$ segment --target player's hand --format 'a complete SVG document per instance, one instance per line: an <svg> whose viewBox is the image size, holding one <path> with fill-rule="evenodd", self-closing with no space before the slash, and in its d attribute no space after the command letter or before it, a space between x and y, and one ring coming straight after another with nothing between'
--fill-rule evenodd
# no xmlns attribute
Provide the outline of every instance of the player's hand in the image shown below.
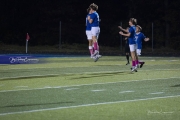
<svg viewBox="0 0 180 120"><path fill-rule="evenodd" d="M123 29L121 26L118 26L118 28Z"/></svg>
<svg viewBox="0 0 180 120"><path fill-rule="evenodd" d="M146 41L146 42L150 40L149 38L145 38L144 41Z"/></svg>
<svg viewBox="0 0 180 120"><path fill-rule="evenodd" d="M87 19L90 20L90 16L89 15Z"/></svg>
<svg viewBox="0 0 180 120"><path fill-rule="evenodd" d="M123 35L123 32L121 31L120 30L119 34Z"/></svg>

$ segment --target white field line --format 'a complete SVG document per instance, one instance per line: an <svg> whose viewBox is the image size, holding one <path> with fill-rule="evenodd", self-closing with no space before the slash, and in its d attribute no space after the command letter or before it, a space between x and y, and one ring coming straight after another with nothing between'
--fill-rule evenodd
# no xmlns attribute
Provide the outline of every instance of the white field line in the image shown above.
<svg viewBox="0 0 180 120"><path fill-rule="evenodd" d="M156 92L154 93L148 93L151 94L163 94L165 92Z"/></svg>
<svg viewBox="0 0 180 120"><path fill-rule="evenodd" d="M74 87L88 86L95 85L103 85L108 84L123 83L133 82L148 81L162 80L173 79L177 79L175 78L179 79L180 77L172 77L168 78L162 78L152 79L148 79L136 80L124 81L112 82L100 83L86 84L75 85L65 86L56 86L52 87L48 86L41 88L26 89L11 90L4 90L0 91L0 93L9 92L24 91L38 90L49 89L57 89L61 88Z"/></svg>
<svg viewBox="0 0 180 120"><path fill-rule="evenodd" d="M99 90L90 90L93 92L97 92L106 91L103 89Z"/></svg>
<svg viewBox="0 0 180 120"><path fill-rule="evenodd" d="M136 102L141 101L153 100L160 99L171 98L180 97L180 95L175 95L173 96L168 96L158 97L148 98L140 99L128 100L120 101L108 102L98 103L90 104L86 104L74 106L70 106L62 107L52 108L42 109L32 110L26 111L14 112L4 113L0 113L0 116L7 115L17 114L30 113L37 112L50 111L54 110L67 109L73 108L86 107L101 105L115 104L120 103Z"/></svg>
<svg viewBox="0 0 180 120"><path fill-rule="evenodd" d="M73 90L80 89L78 88L67 88L69 89L64 89L68 91Z"/></svg>
<svg viewBox="0 0 180 120"><path fill-rule="evenodd" d="M121 93L130 93L135 91L120 91L122 92L118 92Z"/></svg>

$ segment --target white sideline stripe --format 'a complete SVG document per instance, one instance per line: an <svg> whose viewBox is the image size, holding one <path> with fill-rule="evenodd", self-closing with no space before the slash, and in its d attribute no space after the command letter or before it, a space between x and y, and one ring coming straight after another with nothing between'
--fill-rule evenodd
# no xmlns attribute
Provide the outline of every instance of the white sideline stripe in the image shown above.
<svg viewBox="0 0 180 120"><path fill-rule="evenodd" d="M151 94L163 94L165 92L156 92L154 93L148 93Z"/></svg>
<svg viewBox="0 0 180 120"><path fill-rule="evenodd" d="M118 92L121 93L130 93L135 91L120 91L122 92Z"/></svg>
<svg viewBox="0 0 180 120"><path fill-rule="evenodd" d="M90 90L93 92L97 92L106 91L103 89L99 90Z"/></svg>
<svg viewBox="0 0 180 120"><path fill-rule="evenodd" d="M80 88L67 88L69 89L64 89L70 91L71 90L75 90Z"/></svg>
<svg viewBox="0 0 180 120"><path fill-rule="evenodd" d="M75 85L65 86L61 86L49 87L49 86L41 88L27 89L12 90L4 90L0 91L0 93L5 92L9 92L24 91L36 90L51 89L56 89L60 88L75 87L87 86L96 85L103 85L107 84L122 83L135 82L144 81L159 80L175 79L177 78L178 80L180 77L171 77L169 78L164 78L150 79L135 80L125 81L113 82L99 83L87 84Z"/></svg>
<svg viewBox="0 0 180 120"><path fill-rule="evenodd" d="M43 77L49 76L60 75L58 74L48 74L46 75L36 75L24 76L12 77L8 77L0 78L0 80L3 79L15 79L22 78L35 77L41 77L45 76Z"/></svg>
<svg viewBox="0 0 180 120"><path fill-rule="evenodd" d="M41 109L35 110L24 111L18 112L1 113L0 116L7 115L17 114L28 113L38 112L47 111L57 110L64 109L74 108L85 107L93 106L102 105L112 104L121 103L135 102L140 101L153 100L160 99L169 98L180 97L180 95L177 95L173 96L166 96L160 97L148 98L140 99L128 100L120 101L110 102L96 103L92 104L88 104L73 106L60 107L54 108Z"/></svg>

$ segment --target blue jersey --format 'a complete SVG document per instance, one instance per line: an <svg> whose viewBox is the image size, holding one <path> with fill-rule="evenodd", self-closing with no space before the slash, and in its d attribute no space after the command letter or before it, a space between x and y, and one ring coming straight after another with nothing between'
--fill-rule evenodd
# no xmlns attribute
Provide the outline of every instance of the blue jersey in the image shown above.
<svg viewBox="0 0 180 120"><path fill-rule="evenodd" d="M136 44L135 39L135 33L136 27L135 26L131 26L129 29L130 36L128 37L129 45L134 44Z"/></svg>
<svg viewBox="0 0 180 120"><path fill-rule="evenodd" d="M86 31L91 31L91 25L88 20L88 18L87 20L88 16L92 15L90 14L88 14L86 18Z"/></svg>
<svg viewBox="0 0 180 120"><path fill-rule="evenodd" d="M92 27L99 27L99 16L97 12L95 12L91 14L90 17L93 21L91 24Z"/></svg>
<svg viewBox="0 0 180 120"><path fill-rule="evenodd" d="M137 49L142 49L142 41L146 38L143 33L139 32L141 33L136 33L135 36L135 40L137 45Z"/></svg>

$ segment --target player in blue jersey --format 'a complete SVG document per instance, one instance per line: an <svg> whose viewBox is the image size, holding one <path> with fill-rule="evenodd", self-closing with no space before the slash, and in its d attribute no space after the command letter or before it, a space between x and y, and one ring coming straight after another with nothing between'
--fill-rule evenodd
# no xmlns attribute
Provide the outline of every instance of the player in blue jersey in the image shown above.
<svg viewBox="0 0 180 120"><path fill-rule="evenodd" d="M88 20L88 16L92 14L91 13L90 8L87 9L88 14L86 18L86 34L89 44L89 49L91 57L92 59L93 57L93 52L94 54L93 47L92 35L91 30L91 25Z"/></svg>
<svg viewBox="0 0 180 120"><path fill-rule="evenodd" d="M141 26L137 25L136 28L135 40L137 45L137 50L136 51L138 56L142 55L141 54L142 44L143 39L145 41L149 41L149 38L145 38L147 37L141 32L142 30ZM140 64L140 68L146 63L137 59L136 64L136 65Z"/></svg>
<svg viewBox="0 0 180 120"><path fill-rule="evenodd" d="M91 13L88 17L88 20L91 25L91 29L92 37L94 48L95 51L94 52L93 57L95 57L94 61L96 62L101 56L100 54L99 56L99 48L97 40L100 33L99 22L99 16L97 12L96 11L98 10L98 6L97 5L93 3L94 4L92 4L89 6Z"/></svg>
<svg viewBox="0 0 180 120"><path fill-rule="evenodd" d="M130 18L129 23L130 26L129 31L128 33L124 33L121 31L118 33L126 37L128 37L129 45L131 54L132 62L132 72L135 71L137 71L136 61L137 59L136 48L135 33L136 29L135 25L137 24L137 20L134 18Z"/></svg>

